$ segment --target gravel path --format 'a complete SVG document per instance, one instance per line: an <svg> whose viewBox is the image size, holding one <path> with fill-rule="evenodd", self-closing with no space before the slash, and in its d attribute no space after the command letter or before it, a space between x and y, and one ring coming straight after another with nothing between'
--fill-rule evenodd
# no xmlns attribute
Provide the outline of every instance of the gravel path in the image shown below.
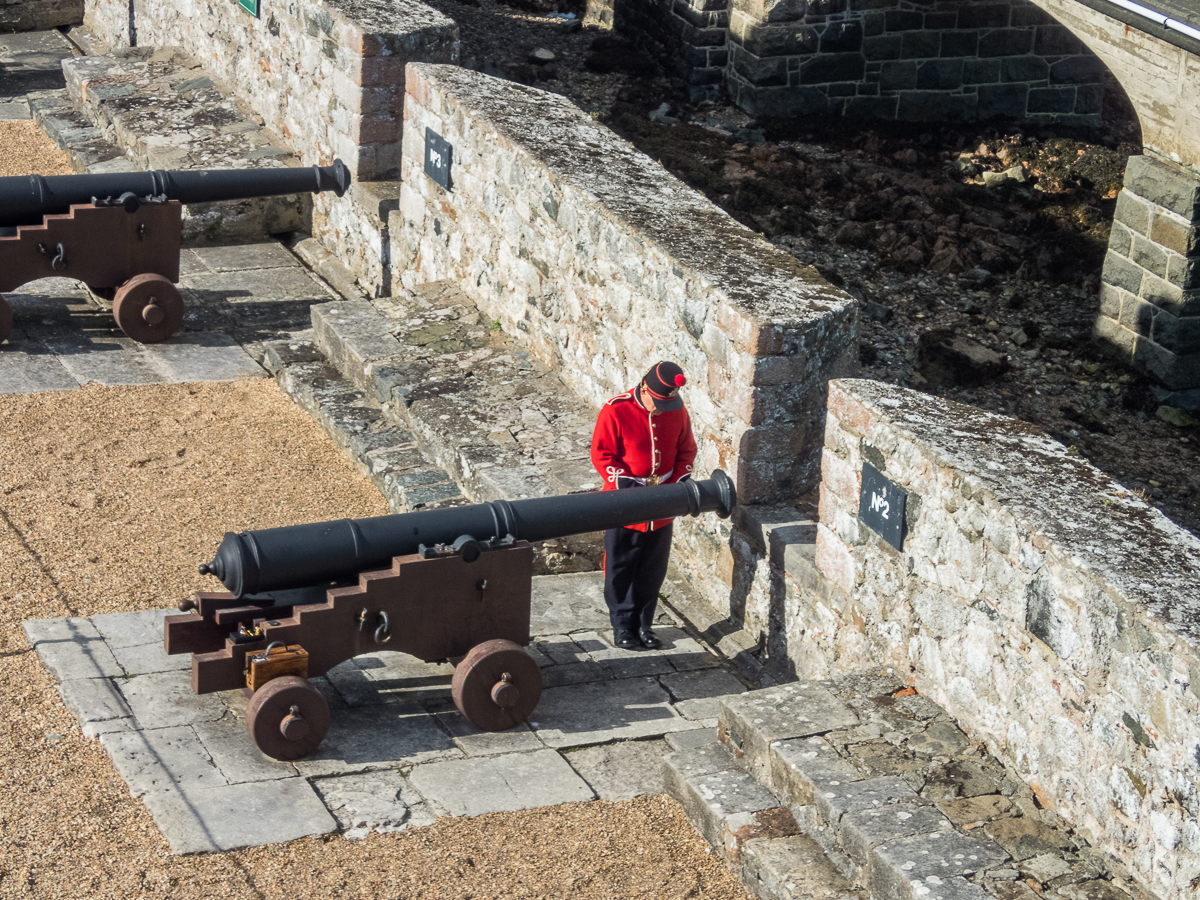
<svg viewBox="0 0 1200 900"><path fill-rule="evenodd" d="M206 897L520 898L553 897L741 898L746 896L669 799L658 795L617 803L595 802L467 819L444 819L429 827L349 841L337 836L221 854L173 857L141 802L132 798L97 742L84 738L19 629L21 620L169 606L192 589L214 586L195 572L196 563L210 556L225 530L267 527L324 518L383 514L387 505L313 422L268 379L228 383L109 388L0 397L0 603L0 845L0 897L144 897L187 894Z"/></svg>
<svg viewBox="0 0 1200 900"><path fill-rule="evenodd" d="M0 170L0 177L37 173L43 175L73 174L68 158L32 120L0 121Z"/></svg>

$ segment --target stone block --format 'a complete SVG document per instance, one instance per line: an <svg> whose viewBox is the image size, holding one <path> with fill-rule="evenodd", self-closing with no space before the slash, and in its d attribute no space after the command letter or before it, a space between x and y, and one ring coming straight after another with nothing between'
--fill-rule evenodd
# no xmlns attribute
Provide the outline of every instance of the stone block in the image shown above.
<svg viewBox="0 0 1200 900"><path fill-rule="evenodd" d="M911 90L901 93L897 114L897 118L904 121L927 122L943 120L969 120L976 117L977 96L970 94L950 94L940 91Z"/></svg>
<svg viewBox="0 0 1200 900"><path fill-rule="evenodd" d="M411 786L403 776L395 772L373 772L332 777L317 780L313 785L327 808L336 818L345 839L361 839L371 832L389 833L432 824L437 818L428 805Z"/></svg>
<svg viewBox="0 0 1200 900"><path fill-rule="evenodd" d="M900 58L903 41L902 34L886 34L863 38L861 50L866 61L896 60Z"/></svg>
<svg viewBox="0 0 1200 900"><path fill-rule="evenodd" d="M950 90L961 86L963 63L961 59L937 59L920 63L918 67L916 87L925 90Z"/></svg>
<svg viewBox="0 0 1200 900"><path fill-rule="evenodd" d="M820 53L841 53L858 51L862 49L864 37L861 23L851 20L839 22L831 22L821 29L820 46Z"/></svg>
<svg viewBox="0 0 1200 900"><path fill-rule="evenodd" d="M545 690L531 723L542 742L553 748L580 747L621 739L657 738L671 732L693 729L695 725L677 714L671 707L669 694L654 678L638 677L603 683L574 684Z"/></svg>
<svg viewBox="0 0 1200 900"><path fill-rule="evenodd" d="M774 792L789 803L801 806L810 806L817 802L817 795L827 789L834 789L851 782L861 780L862 775L836 752L825 740L819 737L778 741L772 744L769 762L764 771L765 780Z"/></svg>
<svg viewBox="0 0 1200 900"><path fill-rule="evenodd" d="M1001 82L1042 82L1046 80L1049 70L1049 65L1045 60L1037 56L1017 56L1000 59Z"/></svg>
<svg viewBox="0 0 1200 900"><path fill-rule="evenodd" d="M969 59L964 62L963 80L965 85L989 85L999 81L1001 61L996 59Z"/></svg>
<svg viewBox="0 0 1200 900"><path fill-rule="evenodd" d="M732 69L753 86L774 86L788 84L787 59L780 57L761 58L735 47L732 56Z"/></svg>
<svg viewBox="0 0 1200 900"><path fill-rule="evenodd" d="M1032 48L1034 34L1032 29L998 28L981 33L978 51L980 58L1017 56L1029 53Z"/></svg>
<svg viewBox="0 0 1200 900"><path fill-rule="evenodd" d="M1102 282L1099 291L1101 315L1119 321L1122 304L1127 300L1135 299L1134 296L1112 285Z"/></svg>
<svg viewBox="0 0 1200 900"><path fill-rule="evenodd" d="M1103 110L1106 89L1103 84L1082 84L1077 86L1074 116L1099 116Z"/></svg>
<svg viewBox="0 0 1200 900"><path fill-rule="evenodd" d="M149 793L142 799L175 854L185 854L226 851L266 843L283 843L311 835L326 834L337 831L338 825L312 787L303 778L292 778L250 785L216 785L209 787L192 787L185 793L171 790Z"/></svg>
<svg viewBox="0 0 1200 900"><path fill-rule="evenodd" d="M1200 317L1177 317L1165 311L1159 311L1153 316L1149 338L1167 350L1180 356L1200 353Z"/></svg>
<svg viewBox="0 0 1200 900"><path fill-rule="evenodd" d="M1075 105L1076 91L1074 87L1063 87L1061 88L1031 88L1029 92L1027 109L1029 113L1071 113Z"/></svg>
<svg viewBox="0 0 1200 900"><path fill-rule="evenodd" d="M886 97L858 96L849 101L845 110L845 115L853 117L888 120L896 117L899 100L897 96Z"/></svg>
<svg viewBox="0 0 1200 900"><path fill-rule="evenodd" d="M940 56L944 58L957 57L973 57L977 55L979 34L974 31L942 31L940 37Z"/></svg>
<svg viewBox="0 0 1200 900"><path fill-rule="evenodd" d="M1127 259L1115 253L1110 249L1106 255L1102 273L1102 280L1137 296L1140 291L1144 270L1139 266Z"/></svg>
<svg viewBox="0 0 1200 900"><path fill-rule="evenodd" d="M824 54L802 61L800 68L800 83L806 85L844 81L858 81L864 76L865 60L861 53L838 53L836 54Z"/></svg>
<svg viewBox="0 0 1200 900"><path fill-rule="evenodd" d="M1114 222L1119 223L1128 229L1143 236L1148 235L1154 208L1150 202L1133 194L1128 190L1124 189L1118 194L1116 207L1114 213ZM1110 239L1110 247L1127 256L1130 254L1112 246L1114 241Z"/></svg>
<svg viewBox="0 0 1200 900"><path fill-rule="evenodd" d="M953 830L953 826L947 817L934 806L908 800L870 808L854 810L844 814L839 822L838 835L842 849L860 866L868 866L875 847L914 835Z"/></svg>
<svg viewBox="0 0 1200 900"><path fill-rule="evenodd" d="M1103 80L1105 73L1104 63L1097 57L1089 53L1085 55L1075 56L1057 61L1050 65L1049 76L1049 84L1074 84L1097 83Z"/></svg>
<svg viewBox="0 0 1200 900"><path fill-rule="evenodd" d="M1185 291L1200 289L1200 263L1196 260L1172 255L1168 260L1167 275L1167 281Z"/></svg>
<svg viewBox="0 0 1200 900"><path fill-rule="evenodd" d="M1067 27L1057 24L1047 24L1037 27L1033 52L1039 56L1071 56L1087 53L1086 45Z"/></svg>
<svg viewBox="0 0 1200 900"><path fill-rule="evenodd" d="M921 12L902 10L887 10L884 15L885 27L886 32L898 32L924 28L924 16Z"/></svg>
<svg viewBox="0 0 1200 900"><path fill-rule="evenodd" d="M1184 220L1171 212L1159 212L1154 215L1148 235L1151 241L1178 255L1190 258L1200 255L1200 236L1195 222Z"/></svg>
<svg viewBox="0 0 1200 900"><path fill-rule="evenodd" d="M881 91L897 91L915 88L917 84L918 63L908 61L894 61L883 63L880 73L879 87Z"/></svg>
<svg viewBox="0 0 1200 900"><path fill-rule="evenodd" d="M452 815L469 816L533 808L594 799L594 792L560 755L550 749L532 753L436 762L415 767L409 775L410 782L424 796Z"/></svg>
<svg viewBox="0 0 1200 900"><path fill-rule="evenodd" d="M568 758L570 765L584 779L600 800L619 801L647 794L658 794L664 791L663 758L668 751L664 740L649 741L625 741L582 749L571 753Z"/></svg>
<svg viewBox="0 0 1200 900"><path fill-rule="evenodd" d="M677 753L667 756L664 778L668 791L682 806L692 824L713 847L723 850L725 823L729 817L742 813L751 813L778 808L778 800L745 771L728 770L685 777L674 765L681 754Z"/></svg>
<svg viewBox="0 0 1200 900"><path fill-rule="evenodd" d="M813 683L800 683L751 692L737 697L725 697L720 700L720 726L723 743L744 755L748 764L758 771L768 771L771 767L771 745L777 741L820 735L840 728L856 726L859 721L856 714L821 685Z"/></svg>
<svg viewBox="0 0 1200 900"><path fill-rule="evenodd" d="M1010 857L1002 848L989 839L964 836L951 829L893 839L877 847L868 878L873 890L886 895L904 894L912 891L925 898L938 897L938 891L946 891L946 882L958 882L962 878L1007 861ZM991 895L967 881L960 881L961 889L942 895L951 898L977 897L981 900ZM915 890L918 885L933 889L928 892Z"/></svg>
<svg viewBox="0 0 1200 900"><path fill-rule="evenodd" d="M957 27L961 29L980 28L993 29L1009 26L1010 8L1011 4L1000 2L974 2L958 4L958 16Z"/></svg>
<svg viewBox="0 0 1200 900"><path fill-rule="evenodd" d="M1130 256L1131 261L1138 265L1152 275L1162 277L1166 275L1168 266L1169 255L1161 245L1134 234L1132 241Z"/></svg>
<svg viewBox="0 0 1200 900"><path fill-rule="evenodd" d="M1156 156L1142 155L1130 157L1126 165L1124 189L1159 206L1164 207L1190 222L1200 218L1200 176L1176 164Z"/></svg>
<svg viewBox="0 0 1200 900"><path fill-rule="evenodd" d="M1183 290L1163 279L1148 275L1142 281L1141 298L1176 316L1192 316L1200 314L1200 290Z"/></svg>
<svg viewBox="0 0 1200 900"><path fill-rule="evenodd" d="M1093 334L1096 339L1110 345L1123 356L1131 358L1138 336L1132 332L1122 327L1117 321L1104 316L1098 316L1093 325Z"/></svg>
<svg viewBox="0 0 1200 900"><path fill-rule="evenodd" d="M1131 229L1115 219L1110 231L1109 249L1122 256L1129 257L1132 244L1132 234ZM1120 195L1117 203L1120 205Z"/></svg>
<svg viewBox="0 0 1200 900"><path fill-rule="evenodd" d="M1004 84L982 85L978 89L976 110L979 119L986 120L997 117L1020 118L1024 116L1028 105L1029 87L1023 84Z"/></svg>
<svg viewBox="0 0 1200 900"><path fill-rule="evenodd" d="M741 848L742 882L755 896L785 900L863 900L864 894L856 891L820 846L810 836L797 834L792 836L749 839Z"/></svg>
<svg viewBox="0 0 1200 900"><path fill-rule="evenodd" d="M941 33L934 31L905 31L902 36L901 59L926 59L936 57L940 55Z"/></svg>
<svg viewBox="0 0 1200 900"><path fill-rule="evenodd" d="M1135 340L1133 351L1133 362L1140 369L1150 375L1169 390L1180 391L1200 387L1200 353L1183 356L1174 353L1146 338L1138 336Z"/></svg>

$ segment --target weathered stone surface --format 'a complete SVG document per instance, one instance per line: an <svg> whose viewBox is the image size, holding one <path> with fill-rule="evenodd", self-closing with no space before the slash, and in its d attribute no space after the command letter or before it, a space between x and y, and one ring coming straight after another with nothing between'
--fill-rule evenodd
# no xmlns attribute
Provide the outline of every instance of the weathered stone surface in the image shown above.
<svg viewBox="0 0 1200 900"><path fill-rule="evenodd" d="M599 799L612 801L629 799L640 795L662 793L664 786L662 759L668 748L664 741L624 741L580 750L571 753L567 758L572 767L588 784Z"/></svg>
<svg viewBox="0 0 1200 900"><path fill-rule="evenodd" d="M671 732L689 730L696 726L676 713L670 706L668 693L652 678L629 678L605 683L587 683L551 688L544 691L531 723L540 739L548 746L556 748L578 747L620 739L659 737Z"/></svg>
<svg viewBox="0 0 1200 900"><path fill-rule="evenodd" d="M161 728L116 732L99 735L99 740L112 759L115 767L135 797L153 793L188 791L216 786L225 786L227 782L200 743L194 730L186 725Z"/></svg>
<svg viewBox="0 0 1200 900"><path fill-rule="evenodd" d="M736 814L777 808L778 802L772 794L745 772L737 769L720 770L705 774L688 774L689 762L695 751L683 751L668 755L664 761L664 776L669 792L683 807L692 823L712 846L720 850L724 848L723 831L726 818ZM702 749L702 759L708 756Z"/></svg>
<svg viewBox="0 0 1200 900"><path fill-rule="evenodd" d="M348 839L359 839L371 832L388 833L431 824L436 820L436 816L403 776L396 772L375 772L367 774L329 777L315 780L313 786L329 811L336 819L344 837Z"/></svg>
<svg viewBox="0 0 1200 900"><path fill-rule="evenodd" d="M83 618L28 620L21 625L30 646L37 654L43 665L60 681L71 679L109 677L119 676L124 674L103 639L90 620Z"/></svg>
<svg viewBox="0 0 1200 900"><path fill-rule="evenodd" d="M252 791L240 786L191 787L185 794L172 790L147 794L143 799L175 854L184 854L229 850L266 843L286 842L310 835L326 834L337 830L338 824L309 784L300 777L259 784Z"/></svg>
<svg viewBox="0 0 1200 900"><path fill-rule="evenodd" d="M865 900L865 893L855 890L829 859L818 844L805 835L749 840L742 849L742 881L756 896L776 898L783 900Z"/></svg>
<svg viewBox="0 0 1200 900"><path fill-rule="evenodd" d="M399 702L381 707L357 707L339 711L333 720L326 738L313 754L294 763L301 774L310 777L345 772L364 772L398 768L402 765L442 759L451 759L463 755L448 735L439 728L434 718L416 703Z"/></svg>
<svg viewBox="0 0 1200 900"><path fill-rule="evenodd" d="M474 816L490 812L518 810L594 799L594 792L559 755L551 750L543 750L531 754L509 755L432 763L416 767L408 778L423 795L452 815Z"/></svg>

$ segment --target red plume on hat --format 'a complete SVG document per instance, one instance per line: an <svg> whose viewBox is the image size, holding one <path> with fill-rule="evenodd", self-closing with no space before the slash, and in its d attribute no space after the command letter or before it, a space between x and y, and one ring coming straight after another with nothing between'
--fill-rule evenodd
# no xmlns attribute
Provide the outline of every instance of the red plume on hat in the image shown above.
<svg viewBox="0 0 1200 900"><path fill-rule="evenodd" d="M659 361L647 372L643 380L643 388L651 394L657 408L663 411L672 411L682 407L683 403L678 391L686 384L687 380L682 370L676 363L668 361Z"/></svg>

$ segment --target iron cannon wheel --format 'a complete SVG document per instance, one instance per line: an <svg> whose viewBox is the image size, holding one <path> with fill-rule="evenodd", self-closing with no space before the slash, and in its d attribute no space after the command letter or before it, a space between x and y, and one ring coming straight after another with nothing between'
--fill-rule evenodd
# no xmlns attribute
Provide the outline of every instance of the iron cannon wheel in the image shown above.
<svg viewBox="0 0 1200 900"><path fill-rule="evenodd" d="M12 309L2 296L0 297L0 343L3 343L10 336L13 326L13 316Z"/></svg>
<svg viewBox="0 0 1200 900"><path fill-rule="evenodd" d="M170 280L158 274L142 274L133 277L116 290L113 306L113 316L121 330L132 339L141 343L156 343L167 339L182 326L184 306L180 293Z"/></svg>
<svg viewBox="0 0 1200 900"><path fill-rule="evenodd" d="M542 691L542 678L538 665L520 645L508 640L497 639L485 642L474 647L456 668L452 681L452 696L457 707L477 729L492 732L507 730L527 719L537 705Z"/></svg>
<svg viewBox="0 0 1200 900"><path fill-rule="evenodd" d="M265 755L278 760L292 760L301 758L314 752L328 732L330 721L330 713L326 700L306 679L296 676L281 676L270 681L252 695L246 713L246 727L255 744Z"/></svg>

